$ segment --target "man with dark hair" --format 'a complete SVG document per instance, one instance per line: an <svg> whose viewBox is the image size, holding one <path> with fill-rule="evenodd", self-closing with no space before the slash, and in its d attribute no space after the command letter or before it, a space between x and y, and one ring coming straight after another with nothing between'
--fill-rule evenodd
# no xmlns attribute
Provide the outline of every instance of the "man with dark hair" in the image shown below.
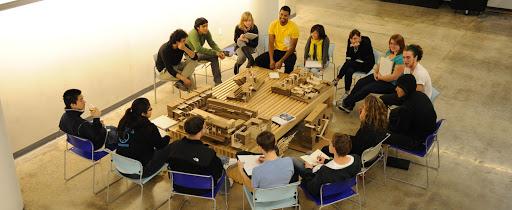
<svg viewBox="0 0 512 210"><path fill-rule="evenodd" d="M186 90L195 89L195 85L192 76L197 65L197 61L198 57L196 53L192 51L186 42L188 36L186 32L180 29L178 29L171 34L168 42L165 43L160 47L156 61L156 66L160 74L160 78L164 80L177 80L174 85L181 90ZM184 54L186 54L185 60L182 61Z"/></svg>
<svg viewBox="0 0 512 210"><path fill-rule="evenodd" d="M264 131L257 136L256 141L258 146L263 153L259 160L261 164L253 169L251 180L244 171L244 163L238 160L238 169L243 179L243 183L250 191L254 191L254 188L269 188L281 186L290 183L294 174L293 162L290 157L279 158L276 144L275 137L270 131Z"/></svg>
<svg viewBox="0 0 512 210"><path fill-rule="evenodd" d="M329 152L334 154L334 158L328 162L324 159L318 159L318 165L313 167L312 165L307 162L303 163L298 159L294 159L294 165L298 172L302 178L301 183L305 185L308 192L313 195L319 196L321 187L324 184L329 183L333 183L349 179L355 177L360 172L361 166L361 161L359 156L354 154L349 155L351 148L351 140L349 136L345 134L335 133L329 147Z"/></svg>
<svg viewBox="0 0 512 210"><path fill-rule="evenodd" d="M212 36L208 28L208 22L205 18L201 17L196 19L194 27L189 33L189 37L187 40L187 44L194 51L198 54L198 60L201 61L205 60L211 62L211 66L212 72L214 79L215 85L222 83L219 59L224 59L225 55L212 38ZM203 47L205 40L211 48L210 49Z"/></svg>
<svg viewBox="0 0 512 210"><path fill-rule="evenodd" d="M433 106L429 98L422 92L416 90L417 84L415 77L410 74L403 74L397 81L396 94L403 101L402 105L392 110L391 110L389 118L389 130L391 131L391 135L386 142L388 144L411 150L424 150L425 146L424 143L428 135L432 134L435 129L437 116Z"/></svg>
<svg viewBox="0 0 512 210"><path fill-rule="evenodd" d="M279 70L285 63L285 73L289 73L293 71L297 59L295 51L299 35L299 30L297 25L293 21L289 20L291 12L291 9L287 6L283 6L280 10L279 15L279 19L274 21L270 24L268 32L269 36L268 51L257 57L255 62L257 66L274 70Z"/></svg>
<svg viewBox="0 0 512 210"><path fill-rule="evenodd" d="M170 146L171 148L169 166L171 170L181 172L213 176L216 185L222 175L224 170L222 162L213 149L209 148L208 145L202 143L201 139L206 131L205 120L199 116L194 116L187 119L184 124L184 129L187 134L187 136L180 140L173 142ZM185 188L180 186L174 186L174 189L180 192L198 195L203 195L209 192L209 190L202 190Z"/></svg>
<svg viewBox="0 0 512 210"><path fill-rule="evenodd" d="M415 77L416 81L416 90L425 93L427 97L431 98L432 92L432 85L430 76L428 72L419 62L423 56L423 51L420 45L413 44L409 44L405 49L403 53L404 64L405 64L404 74L411 74ZM379 98L388 106L393 105L400 105L403 101L398 97L396 93L392 93L390 94L383 95Z"/></svg>
<svg viewBox="0 0 512 210"><path fill-rule="evenodd" d="M101 112L98 108L94 107L90 108L91 115L93 118L92 122L87 121L81 117L84 111L86 102L80 90L76 89L69 89L64 92L63 96L63 100L65 104L65 112L61 117L59 124L59 128L64 132L71 135L76 136L90 140L93 144L94 150L99 150L105 143L107 148L113 150L117 142L117 135L115 127L111 126L105 128L100 120Z"/></svg>

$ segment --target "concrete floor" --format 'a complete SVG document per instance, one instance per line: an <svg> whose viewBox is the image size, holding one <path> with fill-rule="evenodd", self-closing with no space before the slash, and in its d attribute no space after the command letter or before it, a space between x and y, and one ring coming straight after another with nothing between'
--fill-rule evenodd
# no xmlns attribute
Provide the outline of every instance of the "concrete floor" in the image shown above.
<svg viewBox="0 0 512 210"><path fill-rule="evenodd" d="M434 85L441 93L435 103L438 117L448 119L439 136L441 144L441 167L438 171L430 170L431 180L429 190L424 190L389 180L384 186L382 168L375 168L368 176L377 179L366 184L367 190L365 209L512 209L512 156L510 150L512 143L509 138L512 134L512 93L509 89L512 78L510 71L512 67L512 15L488 12L478 17L456 14L445 6L438 10L366 0L354 1L345 0L301 1L297 4L297 17L293 20L300 26L301 32L298 49L298 58L302 57L303 49L310 27L317 23L323 24L332 42L337 44L335 59L338 66L344 59L346 37L351 29L357 28L372 39L373 46L381 51L386 49L388 37L396 32L404 35L406 42L419 44L424 48L425 54L422 63L429 71ZM91 170L66 183L63 180L63 153L66 141L61 137L35 151L17 159L16 164L26 209L154 209L168 198L169 182L167 176L158 176L144 187L143 204L138 189L131 191L110 205L105 204L106 192L92 195L91 182ZM332 132L337 131L353 134L359 125L356 112L349 114L334 110L335 116L330 128ZM171 86L167 84L158 89L159 104L153 104L154 118L166 112L165 104L178 96L171 93ZM424 182L425 171L414 165L406 172L388 168L388 175L403 177L417 183ZM229 209L241 209L241 185L234 184L229 197ZM97 185L105 184L110 161L105 160L98 166ZM127 105L103 117L106 124L116 125ZM208 208L211 203L192 198L182 209ZM74 172L87 164L83 161L70 156ZM315 206L300 192L301 207L309 209ZM341 203L342 209L357 209L353 202L345 201ZM127 184L120 182L113 187L114 194L126 188ZM172 209L177 209L183 198L177 196L173 200ZM232 68L232 59L223 62L223 69ZM224 196L219 196L219 207L224 208ZM325 79L332 80L332 69L327 71ZM233 75L232 70L223 73L224 79ZM143 96L153 99L152 91ZM297 152L289 151L285 154L296 156ZM204 78L198 77L199 83L204 83ZM166 202L160 209L168 209Z"/></svg>

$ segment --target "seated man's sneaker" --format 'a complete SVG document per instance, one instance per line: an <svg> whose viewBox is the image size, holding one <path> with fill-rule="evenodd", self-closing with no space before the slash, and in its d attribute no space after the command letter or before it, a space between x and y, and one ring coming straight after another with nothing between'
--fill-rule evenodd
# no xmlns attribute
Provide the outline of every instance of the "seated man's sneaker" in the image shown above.
<svg viewBox="0 0 512 210"><path fill-rule="evenodd" d="M188 89L180 79L179 81L175 82L174 86L180 90L184 91L188 91Z"/></svg>

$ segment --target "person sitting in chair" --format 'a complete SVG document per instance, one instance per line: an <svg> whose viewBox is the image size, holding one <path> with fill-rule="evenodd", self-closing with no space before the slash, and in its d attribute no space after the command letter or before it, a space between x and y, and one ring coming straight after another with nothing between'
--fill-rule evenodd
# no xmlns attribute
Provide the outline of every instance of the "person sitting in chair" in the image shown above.
<svg viewBox="0 0 512 210"><path fill-rule="evenodd" d="M61 130L67 134L90 140L92 142L94 150L102 148L104 144L109 150L115 150L117 139L116 127L112 126L104 127L103 122L100 120L101 112L98 108L94 107L90 108L91 115L93 118L92 122L85 120L81 116L84 112L86 102L80 90L76 89L69 89L64 92L63 99L65 106L65 111L60 120L59 125L60 130Z"/></svg>
<svg viewBox="0 0 512 210"><path fill-rule="evenodd" d="M257 35L259 34L258 27L254 24L254 20L250 12L244 12L241 17L240 23L235 27L234 36L235 46L235 50L238 57L234 67L234 73L235 75L239 73L240 68L245 61L248 60L246 68L251 68L254 64L254 59L252 55L255 51L258 44L258 37L251 39L245 34L249 33Z"/></svg>
<svg viewBox="0 0 512 210"><path fill-rule="evenodd" d="M196 53L192 51L186 42L188 36L186 32L180 29L178 29L171 34L168 42L164 43L159 50L156 62L156 66L160 74L160 79L177 80L174 85L179 89L187 91L191 89L195 89L195 85L192 76L198 63L197 62L198 57ZM185 60L182 62L183 56L186 54Z"/></svg>
<svg viewBox="0 0 512 210"><path fill-rule="evenodd" d="M317 24L311 27L310 33L311 34L307 41L305 46L304 57L304 66L307 60L317 61L321 63L322 68L309 68L310 71L315 74L319 74L321 70L325 69L328 65L329 59L329 49L330 41L326 34L323 25Z"/></svg>

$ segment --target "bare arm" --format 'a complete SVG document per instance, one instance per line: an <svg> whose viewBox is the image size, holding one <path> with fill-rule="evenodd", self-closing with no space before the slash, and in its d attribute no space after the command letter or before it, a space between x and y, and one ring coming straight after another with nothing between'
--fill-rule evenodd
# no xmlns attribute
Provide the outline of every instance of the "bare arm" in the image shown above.
<svg viewBox="0 0 512 210"><path fill-rule="evenodd" d="M268 45L269 53L269 58L271 63L275 62L273 58L274 51L275 35L271 34L269 34L269 41Z"/></svg>
<svg viewBox="0 0 512 210"><path fill-rule="evenodd" d="M424 93L425 92L424 88L424 85L420 84L417 84L416 90Z"/></svg>
<svg viewBox="0 0 512 210"><path fill-rule="evenodd" d="M244 167L242 162L238 161L238 169L242 178L242 184L251 192L255 191L252 185L251 179L247 176L243 169Z"/></svg>
<svg viewBox="0 0 512 210"><path fill-rule="evenodd" d="M287 50L285 54L278 62L283 63L289 56L295 52L296 47L298 40L298 38L292 38L291 41L291 47Z"/></svg>

